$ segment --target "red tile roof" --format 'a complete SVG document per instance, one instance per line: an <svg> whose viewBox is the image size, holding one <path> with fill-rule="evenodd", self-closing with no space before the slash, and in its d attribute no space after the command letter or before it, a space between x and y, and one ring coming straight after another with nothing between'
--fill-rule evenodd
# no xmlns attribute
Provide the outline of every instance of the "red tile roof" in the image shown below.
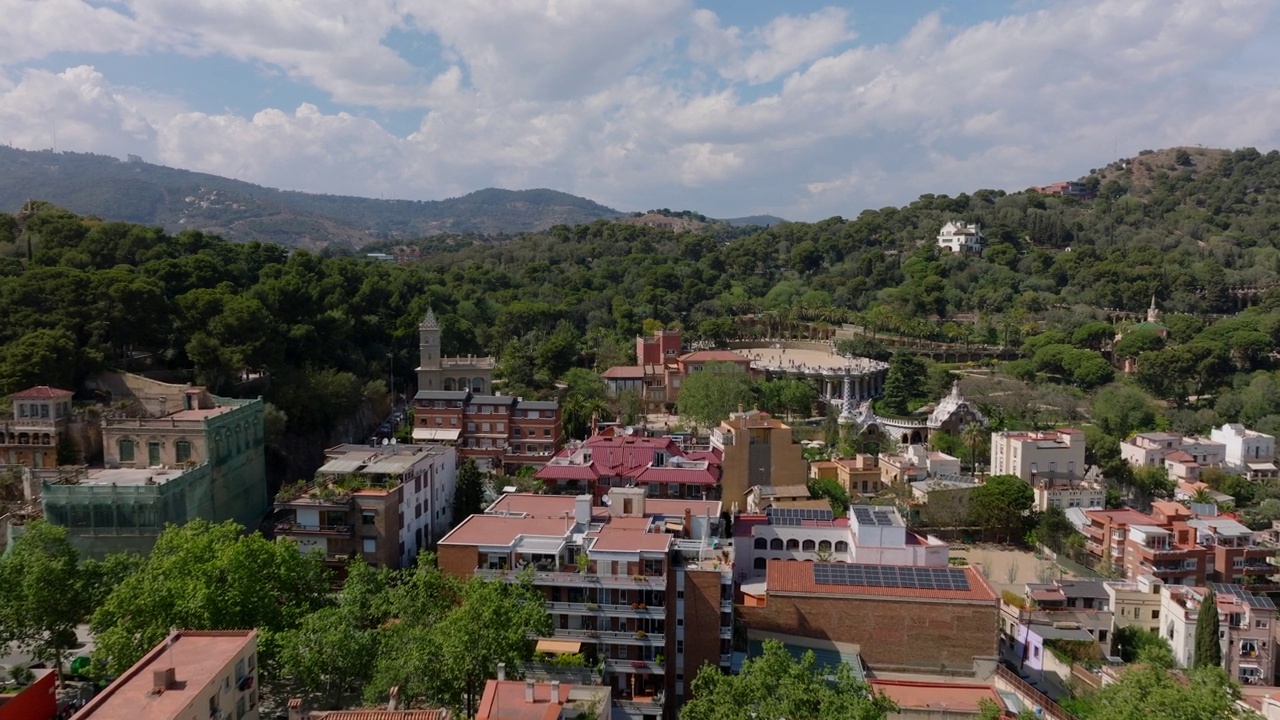
<svg viewBox="0 0 1280 720"><path fill-rule="evenodd" d="M452 716L447 710L437 709L398 710L394 711L383 709L355 709L353 710L339 710L327 712L322 715L311 715L322 720L448 720Z"/></svg>
<svg viewBox="0 0 1280 720"><path fill-rule="evenodd" d="M553 465L548 464L541 467L533 476L540 479L559 480L595 480L599 479L599 473L594 469L594 464L578 465L561 464Z"/></svg>
<svg viewBox="0 0 1280 720"><path fill-rule="evenodd" d="M718 483L719 473L710 469L698 468L658 467L649 467L642 470L634 476L634 480L641 484L664 483L677 483L713 486Z"/></svg>
<svg viewBox="0 0 1280 720"><path fill-rule="evenodd" d="M814 580L814 562L769 560L766 571L766 594L783 593L790 595L830 595L868 596L905 599L966 601L997 603L997 595L985 578L972 566L962 568L967 576L970 590L965 591L869 586L839 585L818 585Z"/></svg>
<svg viewBox="0 0 1280 720"><path fill-rule="evenodd" d="M508 681L487 680L476 715L476 720L553 720L561 715L563 706L568 700L573 686L565 684L559 685L559 697L552 698L549 683L537 682L534 686L534 702L525 702L525 683L521 681Z"/></svg>
<svg viewBox="0 0 1280 720"><path fill-rule="evenodd" d="M12 394L11 398L22 400L45 399L62 399L71 398L74 394L73 392L44 385L29 388Z"/></svg>
<svg viewBox="0 0 1280 720"><path fill-rule="evenodd" d="M645 376L645 368L642 366L615 366L601 373L601 377L608 379L643 379Z"/></svg>
<svg viewBox="0 0 1280 720"><path fill-rule="evenodd" d="M637 436L615 435L610 432L593 435L580 448L567 448L558 453L555 460L540 468L535 476L541 479L556 480L592 480L604 477L619 477L638 482L682 482L694 484L715 484L719 479L720 455L713 451L686 455L670 436ZM693 468L649 468L654 460L654 452L664 452L669 459L680 458L696 462L705 461L709 463L709 468L697 471ZM591 454L591 461L580 465L562 464L564 460L589 450ZM656 470L672 469L684 475L676 475L665 473L649 474ZM590 475L583 468L590 468Z"/></svg>

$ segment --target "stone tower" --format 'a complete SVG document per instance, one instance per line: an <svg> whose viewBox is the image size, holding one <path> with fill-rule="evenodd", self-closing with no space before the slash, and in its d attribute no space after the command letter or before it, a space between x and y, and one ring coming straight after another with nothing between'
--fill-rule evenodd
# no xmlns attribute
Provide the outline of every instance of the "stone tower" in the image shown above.
<svg viewBox="0 0 1280 720"><path fill-rule="evenodd" d="M419 391L432 391L441 389L441 379L440 328L433 310L429 308L419 327L420 345L420 364L416 371Z"/></svg>
<svg viewBox="0 0 1280 720"><path fill-rule="evenodd" d="M1160 323L1160 312L1157 308L1156 303L1156 297L1153 293L1151 300L1151 303L1146 314L1146 321L1152 323Z"/></svg>

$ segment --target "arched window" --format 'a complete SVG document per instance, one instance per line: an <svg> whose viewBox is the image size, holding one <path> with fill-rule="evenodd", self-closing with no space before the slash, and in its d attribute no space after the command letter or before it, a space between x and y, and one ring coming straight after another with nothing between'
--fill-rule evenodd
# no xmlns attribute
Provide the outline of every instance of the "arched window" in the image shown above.
<svg viewBox="0 0 1280 720"><path fill-rule="evenodd" d="M177 463L185 463L191 461L191 443L185 439L180 439L175 442L175 459Z"/></svg>
<svg viewBox="0 0 1280 720"><path fill-rule="evenodd" d="M761 550L765 550L768 546L768 542L766 538L762 537L758 537L754 539L754 549Z"/></svg>
<svg viewBox="0 0 1280 720"><path fill-rule="evenodd" d="M444 378L442 384L442 390L447 391L454 391L454 382L452 378Z"/></svg>
<svg viewBox="0 0 1280 720"><path fill-rule="evenodd" d="M779 538L775 538L770 541L770 549L776 551L782 551L784 548L783 540Z"/></svg>
<svg viewBox="0 0 1280 720"><path fill-rule="evenodd" d="M790 539L786 541L786 551L798 551L800 548L800 544L799 540L795 539Z"/></svg>
<svg viewBox="0 0 1280 720"><path fill-rule="evenodd" d="M753 564L755 570L762 570L766 569L766 565L767 561L765 557L756 557Z"/></svg>
<svg viewBox="0 0 1280 720"><path fill-rule="evenodd" d="M44 432L41 436L41 444L46 445L51 445L52 443L51 439L50 434Z"/></svg>
<svg viewBox="0 0 1280 720"><path fill-rule="evenodd" d="M814 552L816 547L815 541L811 539L807 539L803 541L802 550L805 552Z"/></svg>
<svg viewBox="0 0 1280 720"><path fill-rule="evenodd" d="M135 448L133 440L125 438L119 441L119 458L120 462L133 462L135 458Z"/></svg>
<svg viewBox="0 0 1280 720"><path fill-rule="evenodd" d="M841 553L848 552L849 546L846 541L837 541L835 544L835 551Z"/></svg>
<svg viewBox="0 0 1280 720"><path fill-rule="evenodd" d="M818 543L818 550L821 552L830 552L832 548L832 543L828 540L823 540Z"/></svg>
<svg viewBox="0 0 1280 720"><path fill-rule="evenodd" d="M481 377L476 377L472 379L472 391L478 394L483 394L485 391L485 380Z"/></svg>

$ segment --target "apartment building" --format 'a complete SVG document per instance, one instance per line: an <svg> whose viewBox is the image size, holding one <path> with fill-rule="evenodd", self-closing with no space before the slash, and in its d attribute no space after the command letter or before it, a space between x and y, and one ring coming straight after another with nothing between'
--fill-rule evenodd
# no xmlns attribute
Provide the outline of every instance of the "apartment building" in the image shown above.
<svg viewBox="0 0 1280 720"><path fill-rule="evenodd" d="M1268 597L1250 593L1238 585L1213 583L1206 587L1188 587L1166 586L1161 589L1161 634L1170 642L1176 663L1181 667L1193 667L1196 647L1195 627L1199 612L1216 611L1218 615L1224 669L1233 680L1248 685L1269 685L1274 675L1276 606ZM1204 601L1210 588L1215 592L1216 608L1204 608Z"/></svg>
<svg viewBox="0 0 1280 720"><path fill-rule="evenodd" d="M574 685L554 680L547 682L536 682L532 680L514 681L505 679L505 670L500 664L498 680L487 680L474 720L575 720L579 718L609 718L611 713L611 694L609 688L586 685Z"/></svg>
<svg viewBox="0 0 1280 720"><path fill-rule="evenodd" d="M1145 631L1156 633L1160 632L1160 612L1163 583L1151 576L1145 574L1132 581L1110 581L1103 584L1108 597L1108 604L1112 611L1113 621L1113 633L1121 628L1133 626ZM1113 645L1111 654L1115 654Z"/></svg>
<svg viewBox="0 0 1280 720"><path fill-rule="evenodd" d="M469 390L421 390L414 396L414 426L412 435L414 442L454 444L458 449L459 461L472 458L482 469L513 473L523 466L541 467L563 446L560 409L557 401L530 401L511 396L476 394Z"/></svg>
<svg viewBox="0 0 1280 720"><path fill-rule="evenodd" d="M71 418L71 406L72 392L47 386L35 386L10 395L13 419L0 422L0 464L17 465L33 469L53 468L58 465L57 449L60 441L66 436Z"/></svg>
<svg viewBox="0 0 1280 720"><path fill-rule="evenodd" d="M1250 480L1275 479L1280 476L1275 463L1275 440L1273 436L1247 429L1243 425L1230 423L1211 430L1211 439L1225 445L1225 465L1233 470L1241 473Z"/></svg>
<svg viewBox="0 0 1280 720"><path fill-rule="evenodd" d="M256 630L234 631L201 631L181 630L175 632L155 647L72 716L73 720L186 720L195 717L217 720L259 720L257 634Z"/></svg>
<svg viewBox="0 0 1280 720"><path fill-rule="evenodd" d="M840 458L834 462L836 469L835 478L848 494L852 497L876 497L885 487L877 455L859 453L850 458Z"/></svg>
<svg viewBox="0 0 1280 720"><path fill-rule="evenodd" d="M1044 512L1051 508L1059 508L1065 510L1071 508L1100 508L1105 506L1105 487L1101 482L1086 480L1073 480L1062 478L1036 477L1032 482L1034 507L1037 511Z"/></svg>
<svg viewBox="0 0 1280 720"><path fill-rule="evenodd" d="M710 433L710 448L719 452L721 459L721 497L736 504L749 487L760 485L782 486L807 484L808 467L801 447L795 439L789 426L764 412L754 410L734 413Z"/></svg>
<svg viewBox="0 0 1280 720"><path fill-rule="evenodd" d="M643 488L649 497L720 499L721 452L713 449L702 451L687 450L672 437L648 435L643 429L608 427L594 434L585 441L570 443L534 474L549 492L573 494L589 493L600 498L611 488L634 486Z"/></svg>
<svg viewBox="0 0 1280 720"><path fill-rule="evenodd" d="M941 476L910 483L911 497L908 503L912 516L922 524L934 527L957 527L965 524L968 518L970 494L981 485L973 478L954 476Z"/></svg>
<svg viewBox="0 0 1280 720"><path fill-rule="evenodd" d="M1051 431L1012 431L996 432L991 434L990 475L1013 475L1033 484L1036 479L1060 481L1076 481L1082 479L1086 470L1085 455L1085 437L1081 431L1069 427Z"/></svg>
<svg viewBox="0 0 1280 720"><path fill-rule="evenodd" d="M881 481L886 486L897 486L921 481L932 477L947 476L953 477L961 474L960 459L941 452L928 450L924 445L909 445L901 452L889 454L883 453L877 458L881 469Z"/></svg>
<svg viewBox="0 0 1280 720"><path fill-rule="evenodd" d="M1208 438L1198 437L1184 437L1176 433L1152 432L1138 434L1120 444L1121 457L1135 467L1164 466L1172 479L1193 481L1199 478L1201 469L1220 466L1226 461L1226 444Z"/></svg>
<svg viewBox="0 0 1280 720"><path fill-rule="evenodd" d="M602 662L604 683L612 688L616 703L628 717L674 720L698 670L705 665L729 670L732 659L733 605L732 546L721 546L720 501L649 498L642 488L611 488L598 505L592 496L504 494L483 513L469 517L440 541L437 552L440 566L445 572L516 581L524 568L532 568L534 584L544 596L555 626L554 637L561 651L585 653L591 663Z"/></svg>
<svg viewBox="0 0 1280 720"><path fill-rule="evenodd" d="M421 551L433 546L452 526L452 505L456 487L457 450L449 446L392 444L383 446L343 445L329 449L313 483L283 488L276 501L275 537L294 539L302 553L320 552L331 567L344 570L352 557L360 557L373 566L396 568L411 566Z"/></svg>
<svg viewBox="0 0 1280 720"><path fill-rule="evenodd" d="M237 399L217 397L200 387L183 388L180 409L154 417L105 416L102 425L104 468L90 469L66 481L43 484L41 496L45 518L68 529L71 540L82 553L98 558L114 552L148 552L167 523L183 524L197 517L215 522L232 520L247 527L257 527L269 508L265 472L263 399Z"/></svg>

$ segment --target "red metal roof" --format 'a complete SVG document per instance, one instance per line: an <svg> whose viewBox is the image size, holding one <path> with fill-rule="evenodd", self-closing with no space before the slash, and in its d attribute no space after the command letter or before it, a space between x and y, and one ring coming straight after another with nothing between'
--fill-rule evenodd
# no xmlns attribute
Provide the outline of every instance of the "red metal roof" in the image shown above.
<svg viewBox="0 0 1280 720"><path fill-rule="evenodd" d="M21 400L44 399L62 399L71 398L74 394L73 392L44 385L29 388L12 394L11 398Z"/></svg>

